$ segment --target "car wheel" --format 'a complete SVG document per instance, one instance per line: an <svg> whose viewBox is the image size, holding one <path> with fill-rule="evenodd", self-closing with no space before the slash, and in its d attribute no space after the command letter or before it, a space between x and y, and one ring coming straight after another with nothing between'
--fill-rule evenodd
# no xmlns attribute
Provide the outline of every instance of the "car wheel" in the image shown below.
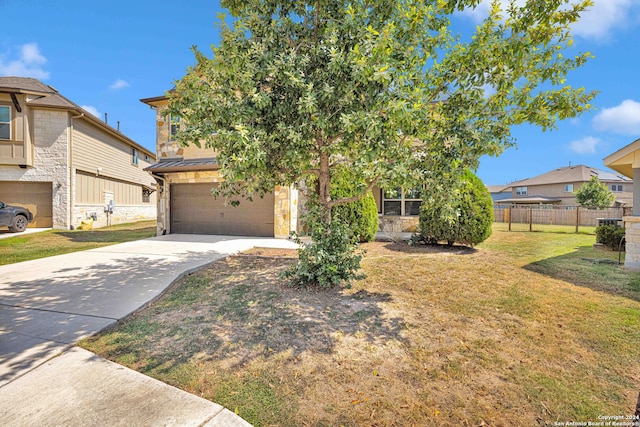
<svg viewBox="0 0 640 427"><path fill-rule="evenodd" d="M26 218L22 215L18 215L13 219L11 227L10 225L9 227L9 231L12 232L22 232L27 228L28 222Z"/></svg>

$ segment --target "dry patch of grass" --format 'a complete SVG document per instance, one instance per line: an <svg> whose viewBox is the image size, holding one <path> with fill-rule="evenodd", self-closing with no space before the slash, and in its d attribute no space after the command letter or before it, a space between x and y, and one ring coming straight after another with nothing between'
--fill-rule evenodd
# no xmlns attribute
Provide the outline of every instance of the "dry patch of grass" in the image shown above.
<svg viewBox="0 0 640 427"><path fill-rule="evenodd" d="M556 421L597 421L598 415L632 414L640 385L640 304L632 289L624 288L625 296L611 290L613 286L585 285L595 265L584 262L585 272L572 282L534 263L549 259L562 259L587 246L590 236L563 246L564 235L495 235L479 249L420 247L378 242L367 244L363 267L368 277L347 290L328 292L289 289L277 276L294 261L295 252L256 249L244 255L231 257L186 278L162 300L124 322L116 329L83 343L84 347L125 365L226 406L257 426L411 426L474 426L481 425L514 426L552 425ZM544 239L550 249L546 259L540 250L533 255L510 249L507 240L527 246L530 239ZM629 282L632 275L609 265L609 269Z"/></svg>

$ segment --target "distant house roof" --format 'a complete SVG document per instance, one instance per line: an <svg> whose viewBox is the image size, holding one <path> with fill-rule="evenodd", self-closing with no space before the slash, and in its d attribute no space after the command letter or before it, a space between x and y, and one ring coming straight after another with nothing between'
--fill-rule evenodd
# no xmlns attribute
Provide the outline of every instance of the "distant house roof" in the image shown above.
<svg viewBox="0 0 640 427"><path fill-rule="evenodd" d="M27 105L34 107L42 107L62 109L73 111L79 114L84 114L84 118L90 121L104 130L115 135L155 159L155 153L137 143L118 130L112 127L60 94L56 89L34 78L16 77L0 77L0 93L19 94L24 94L28 95Z"/></svg>
<svg viewBox="0 0 640 427"><path fill-rule="evenodd" d="M583 165L575 165L556 169L534 177L514 182L508 185L507 188L511 188L517 186L528 186L552 184L582 182L589 182L592 176L597 176L600 181L613 183L617 182L622 183L627 182L631 182L632 180L621 174L605 171L595 168Z"/></svg>
<svg viewBox="0 0 640 427"><path fill-rule="evenodd" d="M549 204L558 203L562 201L562 199L558 198L538 196L532 196L528 197L510 198L498 200L494 201L499 204L505 203L516 204Z"/></svg>
<svg viewBox="0 0 640 427"><path fill-rule="evenodd" d="M158 163L148 166L145 170L158 174L174 172L192 171L215 170L220 168L216 158L201 158L191 159L173 158L171 159L161 159Z"/></svg>
<svg viewBox="0 0 640 427"><path fill-rule="evenodd" d="M497 193L510 192L511 185L486 185L487 190L491 193Z"/></svg>

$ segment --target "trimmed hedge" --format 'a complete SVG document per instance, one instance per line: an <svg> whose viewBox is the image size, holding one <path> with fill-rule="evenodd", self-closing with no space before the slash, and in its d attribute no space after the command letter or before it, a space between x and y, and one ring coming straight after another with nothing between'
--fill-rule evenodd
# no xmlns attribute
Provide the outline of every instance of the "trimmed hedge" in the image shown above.
<svg viewBox="0 0 640 427"><path fill-rule="evenodd" d="M424 202L420 209L419 224L419 232L423 241L433 244L444 240L450 246L455 242L472 246L485 240L491 235L493 219L493 202L487 189L480 179L467 169L462 176L458 191L452 194L451 206L435 205Z"/></svg>
<svg viewBox="0 0 640 427"><path fill-rule="evenodd" d="M603 244L609 247L613 250L618 250L620 246L620 242L625 235L625 228L614 226L616 225L605 225L596 227L596 242ZM625 243L622 244L622 249L625 249Z"/></svg>
<svg viewBox="0 0 640 427"><path fill-rule="evenodd" d="M370 191L359 200L349 203L336 206L332 209L332 216L337 218L348 227L353 234L354 239L360 243L374 240L379 227L378 212L373 193ZM354 192L354 185L348 173L346 172L336 176L332 179L331 197L334 199L353 196Z"/></svg>

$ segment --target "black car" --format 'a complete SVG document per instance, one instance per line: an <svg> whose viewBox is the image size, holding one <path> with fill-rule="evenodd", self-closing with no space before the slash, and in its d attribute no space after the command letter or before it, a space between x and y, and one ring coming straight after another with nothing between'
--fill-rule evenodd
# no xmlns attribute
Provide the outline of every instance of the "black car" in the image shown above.
<svg viewBox="0 0 640 427"><path fill-rule="evenodd" d="M33 220L33 215L28 209L16 206L7 205L0 201L0 226L8 226L10 232L22 232L26 229L28 224Z"/></svg>

